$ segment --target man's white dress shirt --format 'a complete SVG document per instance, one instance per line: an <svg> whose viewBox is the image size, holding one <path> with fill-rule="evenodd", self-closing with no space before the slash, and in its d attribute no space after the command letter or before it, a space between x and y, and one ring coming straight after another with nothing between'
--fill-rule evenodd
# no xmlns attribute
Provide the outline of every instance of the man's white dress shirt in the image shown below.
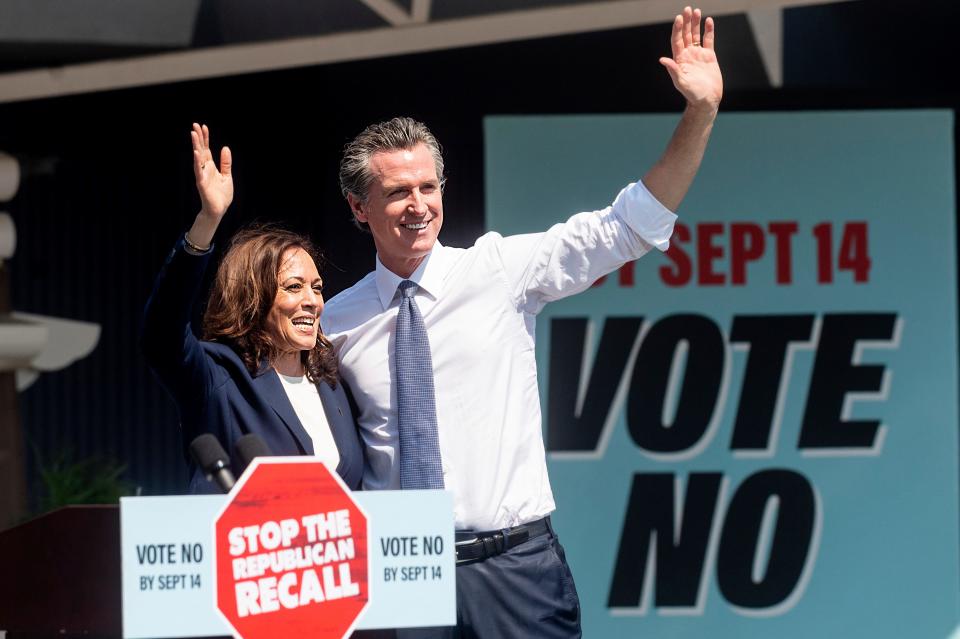
<svg viewBox="0 0 960 639"><path fill-rule="evenodd" d="M415 298L423 316L432 354L440 447L445 487L453 492L456 529L497 530L536 520L556 509L547 473L534 348L536 315L546 303L583 291L601 276L655 248L666 250L677 217L655 200L640 181L623 189L609 208L578 214L542 233L503 237L493 232L483 235L469 250L445 247L438 243L409 279L420 284ZM400 489L394 354L394 328L399 305L398 284L404 280L384 267L378 257L375 271L327 302L321 321L338 354L341 374L351 388L359 408L358 423L368 450L363 485L365 489Z"/></svg>

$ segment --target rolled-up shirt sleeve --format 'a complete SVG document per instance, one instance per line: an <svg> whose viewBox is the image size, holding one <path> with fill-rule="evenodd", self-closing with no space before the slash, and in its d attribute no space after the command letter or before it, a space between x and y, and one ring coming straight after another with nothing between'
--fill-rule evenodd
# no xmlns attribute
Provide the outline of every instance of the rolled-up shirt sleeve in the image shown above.
<svg viewBox="0 0 960 639"><path fill-rule="evenodd" d="M669 241L673 233L677 215L662 205L647 189L640 180L622 189L613 202L612 209L629 227L647 243L662 251L666 251L669 247Z"/></svg>
<svg viewBox="0 0 960 639"><path fill-rule="evenodd" d="M502 237L494 234L508 288L518 308L528 313L538 313L546 303L584 291L600 277L617 269L625 263L639 258L653 248L663 251L667 250L677 216L655 199L641 182L637 181L622 189L611 205L599 211L580 213L542 233Z"/></svg>

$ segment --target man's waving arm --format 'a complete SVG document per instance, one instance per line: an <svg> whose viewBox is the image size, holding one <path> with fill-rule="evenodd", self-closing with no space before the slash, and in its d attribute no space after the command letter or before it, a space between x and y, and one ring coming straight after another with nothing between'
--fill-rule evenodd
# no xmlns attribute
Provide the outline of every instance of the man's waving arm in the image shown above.
<svg viewBox="0 0 960 639"><path fill-rule="evenodd" d="M654 197L668 209L675 211L683 200L699 168L723 93L723 81L714 48L715 28L713 18L706 18L701 39L701 10L686 7L681 15L676 16L671 36L672 57L660 57L660 63L667 69L676 88L684 97L687 103L684 113L663 155L643 178L643 183Z"/></svg>

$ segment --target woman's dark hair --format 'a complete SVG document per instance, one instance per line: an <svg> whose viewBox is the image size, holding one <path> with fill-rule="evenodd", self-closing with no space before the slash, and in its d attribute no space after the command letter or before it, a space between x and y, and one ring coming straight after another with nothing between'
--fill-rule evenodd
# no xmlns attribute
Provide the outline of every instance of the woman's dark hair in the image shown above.
<svg viewBox="0 0 960 639"><path fill-rule="evenodd" d="M234 236L218 268L202 321L202 339L226 343L236 350L249 370L254 375L261 371L265 363L272 362L281 352L271 339L267 327L267 319L275 300L279 287L279 274L285 253L292 248L303 249L320 269L322 255L307 237L272 225L258 225L243 229ZM301 359L308 379L315 383L323 381L335 387L337 382L337 362L332 345L318 330L317 342L313 350L301 352Z"/></svg>

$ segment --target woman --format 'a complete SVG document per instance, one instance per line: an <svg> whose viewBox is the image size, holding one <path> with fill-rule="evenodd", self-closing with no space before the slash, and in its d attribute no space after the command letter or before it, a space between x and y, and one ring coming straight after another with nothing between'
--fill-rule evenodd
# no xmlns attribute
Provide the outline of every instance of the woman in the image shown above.
<svg viewBox="0 0 960 639"><path fill-rule="evenodd" d="M211 252L213 236L233 197L230 149L221 149L219 171L212 158L208 127L195 124L191 133L196 182L202 206L191 229L178 241L159 274L145 312L141 342L148 362L178 404L184 447L203 432L215 435L229 452L238 438L247 433L257 433L274 455L316 455L329 463L351 488L358 488L363 468L363 453L344 387L338 381L333 347L320 332L319 318L323 308L322 281L317 269L318 255L310 240L302 236L272 227L251 228L237 234L219 266L203 319L203 342L196 338L190 326L191 313ZM216 491L199 468L191 466L190 493Z"/></svg>

